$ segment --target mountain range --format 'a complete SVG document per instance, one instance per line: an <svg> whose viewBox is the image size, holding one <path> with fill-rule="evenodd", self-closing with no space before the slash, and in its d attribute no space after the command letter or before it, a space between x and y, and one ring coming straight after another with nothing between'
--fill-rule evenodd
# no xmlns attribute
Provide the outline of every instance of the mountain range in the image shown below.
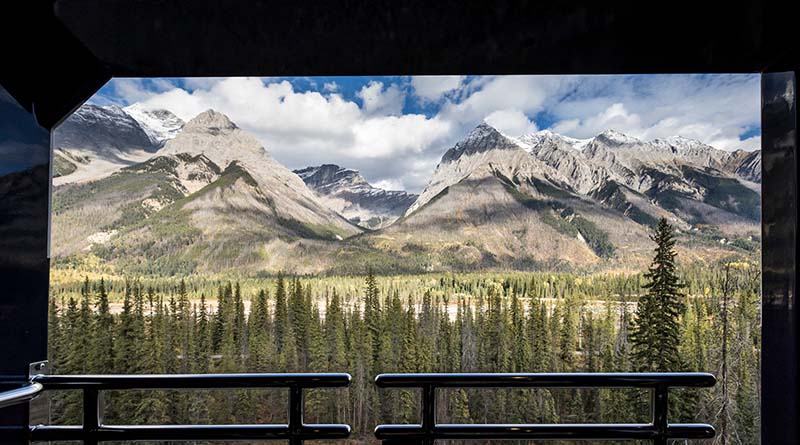
<svg viewBox="0 0 800 445"><path fill-rule="evenodd" d="M124 108L84 105L55 131L52 251L55 264L79 267L95 260L120 273L169 275L199 273L361 273L366 266L393 272L493 269L640 270L653 252L649 229L664 216L678 229L680 258L705 262L733 254L754 255L760 247L760 152L728 152L682 137L643 141L610 129L590 139L573 139L546 130L513 138L483 122L444 153L424 190L418 195L373 187L358 171L329 163L291 171L274 159L255 137L239 128L224 115L211 109L185 123L168 110L148 110L137 104Z"/></svg>
<svg viewBox="0 0 800 445"><path fill-rule="evenodd" d="M407 210L417 199L418 195L408 193L404 191L390 191L375 187L368 183L357 170L343 168L333 164L326 164L318 166L301 169L294 171L305 183L317 193L325 205L341 214L354 223L369 229L377 229L385 227L391 224L404 214Z"/></svg>

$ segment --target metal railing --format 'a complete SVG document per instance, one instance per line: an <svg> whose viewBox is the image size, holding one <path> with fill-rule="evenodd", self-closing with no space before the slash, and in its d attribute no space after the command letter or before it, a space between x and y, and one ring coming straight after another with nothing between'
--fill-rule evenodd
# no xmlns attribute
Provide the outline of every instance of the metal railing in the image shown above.
<svg viewBox="0 0 800 445"><path fill-rule="evenodd" d="M713 427L706 424L671 424L667 421L669 389L674 388L705 388L714 386L716 381L713 375L704 373L574 373L570 374L381 374L374 381L380 388L419 388L422 392L422 423L417 425L379 425L374 434L385 445L408 444L430 445L436 440L649 440L659 445L675 439L707 439L715 436ZM242 441L286 440L291 445L300 445L306 440L347 439L350 434L350 426L342 424L303 424L303 395L306 388L327 388L348 386L351 380L349 374L197 374L193 375L34 375L20 388L0 393L0 408L29 402L44 390L81 390L83 394L83 424L79 426L47 425L0 427L0 440L12 438L21 441L81 441L90 444L107 441ZM648 389L652 391L652 418L650 423L591 424L436 424L436 392L437 388L629 388ZM290 391L288 424L257 425L107 425L103 423L101 392L111 390L239 389L286 388Z"/></svg>
<svg viewBox="0 0 800 445"><path fill-rule="evenodd" d="M28 383L21 387L0 393L0 409L28 402L36 398L40 394L44 387L39 383L31 382L33 383Z"/></svg>
<svg viewBox="0 0 800 445"><path fill-rule="evenodd" d="M380 425L375 430L375 436L385 445L431 445L437 440L566 440L574 441L593 440L650 440L656 445L665 445L669 439L707 439L715 437L715 429L708 424L670 424L667 419L668 407L668 393L670 388L702 388L713 387L717 381L713 375L702 373L566 373L562 374L383 374L376 377L375 382L379 388L421 388L421 424L411 425ZM436 389L441 388L476 388L629 388L650 389L652 393L652 419L650 423L595 424L436 424Z"/></svg>
<svg viewBox="0 0 800 445"><path fill-rule="evenodd" d="M0 408L28 402L44 390L81 390L83 394L83 424L79 426L39 425L24 427L0 427L0 439L14 438L21 441L82 441L87 444L109 441L194 441L219 440L234 441L249 440L254 441L283 440L292 445L299 445L308 440L347 439L350 434L350 426L343 424L304 424L303 419L303 402L304 390L310 388L328 388L349 386L351 379L349 374L333 373L329 374L204 374L182 375L38 375L32 376L26 386L0 394ZM101 392L109 390L235 389L255 389L259 388L287 388L289 393L288 400L288 424L252 425L108 425L103 423Z"/></svg>

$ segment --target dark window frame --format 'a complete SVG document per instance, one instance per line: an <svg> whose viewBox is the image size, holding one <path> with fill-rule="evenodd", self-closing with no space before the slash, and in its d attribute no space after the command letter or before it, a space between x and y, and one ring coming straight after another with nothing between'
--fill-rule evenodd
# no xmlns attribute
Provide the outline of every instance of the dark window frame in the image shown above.
<svg viewBox="0 0 800 445"><path fill-rule="evenodd" d="M41 127L44 136L112 77L167 77L259 74L263 75L456 74L573 74L702 72L749 72L762 74L763 258L762 443L797 443L800 438L797 355L799 330L796 306L797 152L796 73L800 67L795 19L781 8L756 2L723 7L713 4L662 4L657 14L644 15L638 8L595 2L527 2L512 0L479 6L453 1L407 3L384 0L344 3L303 0L292 2L234 0L207 4L190 0L128 2L124 1L51 0L24 5L22 10L3 5L5 23L24 26L0 26L2 41L15 42L5 52L0 84L29 114L18 119ZM24 179L39 188L23 199L34 208L31 224L24 229L38 241L10 247L0 265L0 279L7 286L0 302L0 375L25 373L28 365L46 355L47 303L49 282L48 235L49 177L30 172ZM0 423L28 418L26 409L5 412Z"/></svg>

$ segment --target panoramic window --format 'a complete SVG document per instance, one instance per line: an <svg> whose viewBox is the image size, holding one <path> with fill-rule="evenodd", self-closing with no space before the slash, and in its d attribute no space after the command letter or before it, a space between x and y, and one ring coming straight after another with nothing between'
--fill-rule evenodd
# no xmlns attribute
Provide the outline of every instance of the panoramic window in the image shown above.
<svg viewBox="0 0 800 445"><path fill-rule="evenodd" d="M719 379L714 389L672 392L670 421L708 422L716 426L720 443L759 444L761 125L758 75L618 75L610 76L443 76L113 79L54 131L51 245L51 292L49 356L55 374L136 373L346 372L354 376L351 388L310 392L305 404L308 421L350 423L357 443L370 442L375 424L419 421L418 392L376 389L373 376L387 372L711 372ZM502 390L466 389L440 391L440 420L455 423L557 423L649 421L649 397L640 391L572 389ZM274 391L133 391L108 395L105 414L111 423L252 423L286 421L285 393ZM54 423L80 424L80 397L67 392L50 396Z"/></svg>

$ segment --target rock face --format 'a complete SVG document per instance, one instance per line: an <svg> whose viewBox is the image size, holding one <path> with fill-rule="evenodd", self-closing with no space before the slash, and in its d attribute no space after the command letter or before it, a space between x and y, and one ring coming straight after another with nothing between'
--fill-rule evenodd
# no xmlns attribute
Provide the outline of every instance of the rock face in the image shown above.
<svg viewBox="0 0 800 445"><path fill-rule="evenodd" d="M84 182L103 178L125 167L147 160L157 152L166 140L175 136L184 123L170 112L165 110L146 111L136 104L124 109L116 106L98 106L87 104L81 107L61 124L54 133L54 183L58 185L75 182Z"/></svg>
<svg viewBox="0 0 800 445"><path fill-rule="evenodd" d="M278 214L303 223L326 228L334 231L344 237L361 232L358 228L320 202L315 195L298 176L272 158L256 138L250 134L240 129L224 115L213 110L209 110L200 114L186 124L181 132L164 146L162 153L167 154L186 153L206 156L223 170L235 162L251 176L258 185L259 190Z"/></svg>
<svg viewBox="0 0 800 445"><path fill-rule="evenodd" d="M82 106L58 127L54 135L54 146L69 149L91 149L93 153L100 157L112 156L135 150L156 151L158 147L151 140L138 121L125 112L122 108L115 106L108 106L102 107L88 104Z"/></svg>
<svg viewBox="0 0 800 445"><path fill-rule="evenodd" d="M299 177L274 160L254 137L240 129L222 114L209 110L188 122L177 136L167 142L157 155L143 162L123 168L99 180L56 187L54 198L54 257L65 257L92 253L121 269L144 274L178 274L198 272L216 273L237 269L253 273L259 270L283 270L300 273L317 271L321 268L314 256L306 251L308 244L327 242L332 244L363 231L323 205Z"/></svg>
<svg viewBox="0 0 800 445"><path fill-rule="evenodd" d="M323 203L352 222L368 229L377 229L385 227L391 224L404 214L411 204L417 199L417 195L407 193L403 191L390 191L375 187L368 183L357 170L343 168L333 164L325 164L320 166L306 168L294 171L309 187L317 193Z"/></svg>
<svg viewBox="0 0 800 445"><path fill-rule="evenodd" d="M420 196L373 187L355 170L329 164L291 171L275 160L255 137L239 128L224 115L211 109L184 123L166 110L86 106L82 108L57 130L55 140L52 241L54 259L94 255L121 271L142 274L216 273L221 272L361 273L366 264L383 265L388 273L438 270L519 269L641 270L652 255L650 228L663 216L680 231L678 250L684 260L708 260L736 253L757 253L760 211L760 152L726 152L680 136L646 142L610 129L590 139L574 139L545 130L512 139L483 122L445 153Z"/></svg>
<svg viewBox="0 0 800 445"><path fill-rule="evenodd" d="M642 265L650 253L649 229L660 217L667 217L679 230L690 232L683 246L688 256L697 255L697 246L714 237L719 245L707 247L713 251L732 238L751 239L759 233L760 194L748 184L760 153L741 154L729 153L686 138L645 141L611 130L588 140L571 139L546 131L511 139L484 123L444 154L427 186L402 219L373 237L376 242L400 253L412 250L423 251L440 263L448 258L474 259L465 268L483 264L519 264L554 265L565 263L585 268L609 263Z"/></svg>
<svg viewBox="0 0 800 445"><path fill-rule="evenodd" d="M741 178L760 184L762 176L761 155L760 150L750 152L742 150L736 150L730 154L723 164L722 169L728 172L732 173Z"/></svg>

